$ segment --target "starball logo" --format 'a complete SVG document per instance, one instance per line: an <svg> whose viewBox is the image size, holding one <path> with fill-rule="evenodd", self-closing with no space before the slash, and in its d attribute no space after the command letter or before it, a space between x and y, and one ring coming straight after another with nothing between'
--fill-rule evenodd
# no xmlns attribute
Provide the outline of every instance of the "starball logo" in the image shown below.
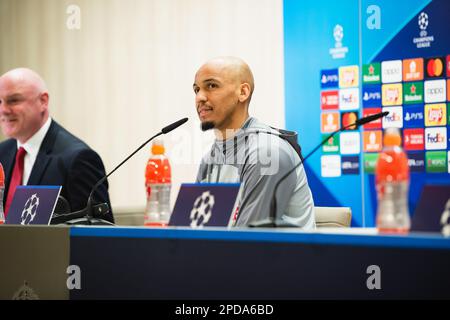
<svg viewBox="0 0 450 320"><path fill-rule="evenodd" d="M429 35L427 29L428 28L430 23L430 19L429 15L425 12L421 12L418 16L417 21L418 24L419 34L421 36L413 38L413 43L415 44L418 49L431 47L431 46L434 41L434 37L433 35Z"/></svg>

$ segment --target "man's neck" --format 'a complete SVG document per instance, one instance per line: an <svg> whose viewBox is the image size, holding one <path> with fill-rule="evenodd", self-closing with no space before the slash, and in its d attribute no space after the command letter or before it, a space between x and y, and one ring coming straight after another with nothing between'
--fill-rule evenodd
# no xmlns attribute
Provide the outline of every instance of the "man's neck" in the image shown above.
<svg viewBox="0 0 450 320"><path fill-rule="evenodd" d="M231 124L226 127L228 128L220 129L216 129L214 130L215 134L217 140L227 140L235 136L236 132L240 130L248 119L249 118L249 114L247 112L244 116L237 119Z"/></svg>

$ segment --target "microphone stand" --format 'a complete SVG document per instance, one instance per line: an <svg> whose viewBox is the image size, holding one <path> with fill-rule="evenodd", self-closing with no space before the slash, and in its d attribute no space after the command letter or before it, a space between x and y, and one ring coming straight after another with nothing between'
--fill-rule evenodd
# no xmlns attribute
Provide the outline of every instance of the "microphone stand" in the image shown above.
<svg viewBox="0 0 450 320"><path fill-rule="evenodd" d="M390 113L386 111L369 116L360 119L349 125L342 127L337 130L333 132L328 136L318 145L304 157L304 160L300 159L300 162L296 165L279 179L276 184L274 189L270 206L270 214L269 218L257 221L248 225L249 227L260 228L289 227L293 227L297 228L298 226L294 224L287 222L278 223L276 220L276 212L277 208L276 193L280 184L293 172L309 158L313 154L323 145L331 138L336 134L349 128L353 126L359 127L365 124L373 121L383 117Z"/></svg>
<svg viewBox="0 0 450 320"><path fill-rule="evenodd" d="M93 197L94 193L99 186L103 184L103 182L126 162L152 140L161 135L166 134L188 121L188 118L184 118L165 127L158 133L147 140L110 172L99 180L92 189L87 200L87 204L85 208L79 211L59 215L52 218L51 223L54 224L64 223L71 224L84 224L91 225L95 224L106 225L114 225L113 223L94 217L99 215L103 215L109 212L109 207L107 203L103 203L98 205L93 206ZM65 219L74 220L72 223ZM82 221L73 219L81 218Z"/></svg>

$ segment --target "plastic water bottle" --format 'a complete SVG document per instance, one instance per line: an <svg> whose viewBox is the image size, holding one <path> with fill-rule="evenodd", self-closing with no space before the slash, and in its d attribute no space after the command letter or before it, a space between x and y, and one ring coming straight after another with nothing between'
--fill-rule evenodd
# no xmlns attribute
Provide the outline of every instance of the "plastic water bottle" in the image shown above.
<svg viewBox="0 0 450 320"><path fill-rule="evenodd" d="M144 225L149 226L167 226L171 214L170 205L171 177L171 169L169 161L165 154L165 149L162 140L155 139L153 143L152 148L152 155L148 161L146 168L146 180L147 202L146 211L144 217Z"/></svg>
<svg viewBox="0 0 450 320"><path fill-rule="evenodd" d="M4 178L4 172L2 164L0 162L0 224L3 224L5 221L5 217L3 205L4 189L5 189Z"/></svg>
<svg viewBox="0 0 450 320"><path fill-rule="evenodd" d="M383 141L383 149L378 159L376 167L376 185L378 204L376 219L376 224L377 228L380 233L408 233L410 228L410 218L408 206L409 177L408 157L401 147L401 140L400 131L395 128L390 128L385 131Z"/></svg>

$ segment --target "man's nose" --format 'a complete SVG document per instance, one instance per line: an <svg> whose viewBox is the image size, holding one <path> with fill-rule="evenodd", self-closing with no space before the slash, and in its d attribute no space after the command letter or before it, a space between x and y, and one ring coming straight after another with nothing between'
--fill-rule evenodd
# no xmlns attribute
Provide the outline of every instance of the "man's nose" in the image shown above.
<svg viewBox="0 0 450 320"><path fill-rule="evenodd" d="M5 101L1 100L0 101L0 115L9 114L11 113L11 107L6 104Z"/></svg>
<svg viewBox="0 0 450 320"><path fill-rule="evenodd" d="M205 102L207 101L207 97L206 96L202 90L201 90L199 91L198 91L195 98L196 104L198 104L200 102Z"/></svg>

